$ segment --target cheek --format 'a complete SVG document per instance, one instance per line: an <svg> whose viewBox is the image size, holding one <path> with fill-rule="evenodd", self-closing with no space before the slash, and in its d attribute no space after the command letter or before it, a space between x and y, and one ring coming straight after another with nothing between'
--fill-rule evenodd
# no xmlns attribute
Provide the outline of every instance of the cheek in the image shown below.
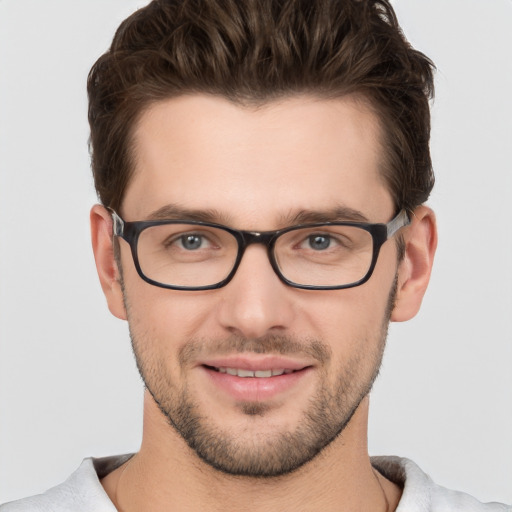
<svg viewBox="0 0 512 512"><path fill-rule="evenodd" d="M315 333L327 342L339 340L349 341L367 337L371 334L381 330L386 314L388 295L391 284L383 284L381 289L377 291L367 284L355 288L330 292L320 292L302 302L302 318L306 320L306 324L313 326Z"/></svg>
<svg viewBox="0 0 512 512"><path fill-rule="evenodd" d="M148 335L152 334L159 338L163 335L168 337L179 336L180 331L187 328L193 332L193 327L199 323L200 315L200 309L192 292L175 291L154 286L146 282L138 275L130 254L124 253L122 259L125 298L130 326L133 331L143 331Z"/></svg>
<svg viewBox="0 0 512 512"><path fill-rule="evenodd" d="M164 352L170 345L174 348L182 346L190 339L199 337L208 332L209 323L211 323L212 301L204 297L205 293L177 291L156 287L145 282L136 274L125 279L125 292L130 328L134 336L142 336L148 338Z"/></svg>

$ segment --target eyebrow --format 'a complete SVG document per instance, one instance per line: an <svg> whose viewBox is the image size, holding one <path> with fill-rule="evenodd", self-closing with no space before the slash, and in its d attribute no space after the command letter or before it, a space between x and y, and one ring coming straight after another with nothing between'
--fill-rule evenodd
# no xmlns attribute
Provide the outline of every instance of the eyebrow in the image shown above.
<svg viewBox="0 0 512 512"><path fill-rule="evenodd" d="M278 219L278 226L285 227L300 224L346 221L353 222L369 222L369 220L361 211L340 205L333 208L322 210L312 210L302 209L294 211L281 215ZM215 209L193 209L185 208L175 204L168 204L148 214L148 220L190 220L227 225L228 226L233 225L233 219L229 216Z"/></svg>
<svg viewBox="0 0 512 512"><path fill-rule="evenodd" d="M300 224L326 222L337 222L341 221L358 222L364 222L368 224L369 220L361 211L341 205L330 209L322 210L307 210L303 209L296 212L292 212L288 215L281 218L283 222L289 225L296 224Z"/></svg>
<svg viewBox="0 0 512 512"><path fill-rule="evenodd" d="M212 209L207 209L203 210L199 209L193 209L185 208L175 204L168 204L148 214L148 220L189 220L213 223L225 224L229 224L229 218L218 210Z"/></svg>

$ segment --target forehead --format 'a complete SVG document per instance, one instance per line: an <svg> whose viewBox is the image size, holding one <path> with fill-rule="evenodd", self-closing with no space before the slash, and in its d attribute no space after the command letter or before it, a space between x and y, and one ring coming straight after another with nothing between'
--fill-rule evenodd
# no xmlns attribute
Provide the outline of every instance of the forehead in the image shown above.
<svg viewBox="0 0 512 512"><path fill-rule="evenodd" d="M122 211L127 218L144 219L152 212L169 204L188 210L206 210L218 212L223 222L249 229L273 228L278 220L299 211L324 211L342 206L361 211L369 218L383 214L379 211L387 208L392 215L392 200L379 171L382 155L379 127L376 117L364 103L351 98L328 100L309 97L296 97L268 103L257 108L238 105L223 98L201 95L193 95L174 98L154 104L141 117L134 133L135 170L124 199Z"/></svg>

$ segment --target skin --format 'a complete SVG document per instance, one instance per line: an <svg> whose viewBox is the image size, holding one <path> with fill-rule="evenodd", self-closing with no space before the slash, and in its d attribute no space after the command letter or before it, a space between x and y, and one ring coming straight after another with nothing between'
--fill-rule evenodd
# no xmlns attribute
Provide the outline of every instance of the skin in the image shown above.
<svg viewBox="0 0 512 512"><path fill-rule="evenodd" d="M397 288L391 321L405 321L417 313L428 282L437 241L434 216L430 208L417 208L410 226L402 230L406 246L405 257L398 266L396 244L390 241L383 245L373 276L365 285L345 290L321 291L301 290L285 286L273 272L263 246L250 245L233 280L224 289L189 292L167 290L149 285L137 275L127 243L120 241L120 257L123 271L124 295L112 248L110 214L98 204L91 211L92 239L99 276L111 313L129 321L135 351L150 390L170 409L185 388L204 421L224 437L255 449L264 448L280 435L297 431L321 388L339 394L340 375L345 375L346 388L356 389L346 395L356 408L344 430L313 459L287 475L265 479L227 475L201 460L168 421L149 392L145 392L143 441L140 450L130 461L101 481L106 491L119 510L201 510L268 510L269 506L281 510L395 510L401 490L372 469L366 447L369 396L359 397L379 367L388 319L387 305L396 278ZM158 103L142 115L135 133L137 162L119 214L127 221L148 219L158 209L170 204L191 210L215 211L215 221L242 230L274 230L290 225L298 212L326 212L341 206L358 212L370 222L387 222L395 215L394 203L378 169L382 156L378 121L362 102L351 99L323 100L310 97L290 98L255 109L238 106L220 98L192 94ZM197 367L197 360L180 361L179 355L188 346L215 347L225 339L261 340L279 336L305 345L318 339L330 354L328 361L313 360L302 354L295 357L312 368L294 387L263 402L264 412L253 416L229 395L218 391ZM348 410L335 410L340 419Z"/></svg>

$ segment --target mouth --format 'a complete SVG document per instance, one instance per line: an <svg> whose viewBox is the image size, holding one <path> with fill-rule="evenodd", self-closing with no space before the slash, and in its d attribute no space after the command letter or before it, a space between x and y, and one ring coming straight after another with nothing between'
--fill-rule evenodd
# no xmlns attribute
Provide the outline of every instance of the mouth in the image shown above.
<svg viewBox="0 0 512 512"><path fill-rule="evenodd" d="M283 398L291 393L295 393L310 381L314 369L312 365L279 357L262 358L255 358L235 357L222 360L203 362L200 366L204 375L208 378L207 389L213 391L215 396L219 392L230 397L237 402L260 402L270 400L279 397Z"/></svg>
<svg viewBox="0 0 512 512"><path fill-rule="evenodd" d="M207 369L215 371L220 373L243 378L266 378L277 377L283 375L287 375L293 373L297 371L301 371L301 369L296 370L287 368L265 369L253 370L241 368L223 367L216 367L212 366L204 365Z"/></svg>

